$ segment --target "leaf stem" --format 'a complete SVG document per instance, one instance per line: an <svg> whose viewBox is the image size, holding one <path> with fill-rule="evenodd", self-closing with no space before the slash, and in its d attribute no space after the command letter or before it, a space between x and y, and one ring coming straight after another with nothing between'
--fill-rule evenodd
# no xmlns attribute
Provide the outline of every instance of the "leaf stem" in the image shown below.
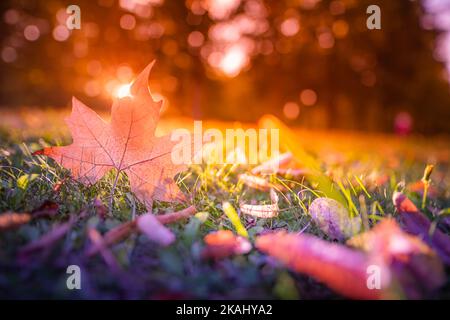
<svg viewBox="0 0 450 320"><path fill-rule="evenodd" d="M113 212L113 203L115 190L117 185L120 173L120 172L118 169L111 189L110 195L109 212L111 216Z"/></svg>

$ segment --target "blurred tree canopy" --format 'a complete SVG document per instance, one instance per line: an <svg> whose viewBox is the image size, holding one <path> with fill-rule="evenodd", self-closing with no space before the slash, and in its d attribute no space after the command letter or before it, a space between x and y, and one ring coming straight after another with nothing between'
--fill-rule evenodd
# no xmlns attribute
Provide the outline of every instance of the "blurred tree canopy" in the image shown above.
<svg viewBox="0 0 450 320"><path fill-rule="evenodd" d="M190 0L183 1L145 0L45 1L5 0L0 3L1 19L0 103L5 106L66 106L73 95L89 105L106 108L114 95L153 59L157 60L150 81L151 91L168 100L166 114L240 121L256 121L262 114L273 113L291 124L314 128L338 128L377 131L392 131L395 126L413 126L418 132L437 133L449 131L450 109L449 85L444 64L435 59L435 39L441 30L423 27L424 7L421 1L393 0ZM66 6L77 3L81 10L81 30L68 30L65 24L67 17ZM370 30L366 27L367 7L374 4L381 8L381 30Z"/></svg>

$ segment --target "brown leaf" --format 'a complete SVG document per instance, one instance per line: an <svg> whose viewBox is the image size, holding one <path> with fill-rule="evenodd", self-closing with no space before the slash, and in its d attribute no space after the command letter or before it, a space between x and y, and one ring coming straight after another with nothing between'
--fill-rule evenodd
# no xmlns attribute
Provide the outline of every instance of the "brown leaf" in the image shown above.
<svg viewBox="0 0 450 320"><path fill-rule="evenodd" d="M26 213L6 212L1 214L0 215L0 231L4 231L14 229L19 227L24 224L28 223L31 219L32 218L30 214Z"/></svg>
<svg viewBox="0 0 450 320"><path fill-rule="evenodd" d="M110 124L106 122L93 111L78 100L74 98L72 104L72 114L66 121L72 133L73 143L67 146L59 147L51 147L35 153L49 156L71 171L74 178L81 182L91 184L96 182L110 170L114 168L127 174L130 181L131 189L141 201L145 202L150 209L153 200L170 201L181 200L185 198L172 178L186 168L185 164L174 164L171 160L171 154L174 149L184 147L181 142L171 141L170 135L159 137L154 135L162 102L153 100L148 88L148 78L153 62L137 77L130 90L131 96L116 100L112 107Z"/></svg>
<svg viewBox="0 0 450 320"><path fill-rule="evenodd" d="M449 236L437 228L431 235L430 232L431 222L414 204L411 200L406 197L402 192L395 192L393 195L393 202L399 215L400 219L405 230L410 233L418 236L435 250L445 264L450 265L450 236Z"/></svg>
<svg viewBox="0 0 450 320"><path fill-rule="evenodd" d="M206 246L201 254L204 259L220 259L228 257L234 255L245 254L249 252L252 247L250 242L246 238L239 236L234 235L231 231L227 230L218 230L220 231L213 232L205 236L204 239Z"/></svg>

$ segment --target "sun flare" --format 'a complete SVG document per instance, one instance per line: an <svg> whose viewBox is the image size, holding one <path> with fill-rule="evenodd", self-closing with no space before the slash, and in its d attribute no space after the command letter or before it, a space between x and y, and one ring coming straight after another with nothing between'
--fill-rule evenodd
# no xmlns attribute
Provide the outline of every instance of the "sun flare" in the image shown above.
<svg viewBox="0 0 450 320"><path fill-rule="evenodd" d="M123 84L118 87L115 92L115 96L120 99L122 98L131 96L130 87L131 89L131 84Z"/></svg>

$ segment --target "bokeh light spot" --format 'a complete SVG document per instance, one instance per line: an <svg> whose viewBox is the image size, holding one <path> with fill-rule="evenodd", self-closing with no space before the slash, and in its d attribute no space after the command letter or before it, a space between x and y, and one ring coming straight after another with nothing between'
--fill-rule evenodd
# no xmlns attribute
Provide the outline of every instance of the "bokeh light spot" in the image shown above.
<svg viewBox="0 0 450 320"><path fill-rule="evenodd" d="M205 39L202 33L198 31L194 31L190 33L188 37L188 42L190 46L195 47L199 47L203 45Z"/></svg>
<svg viewBox="0 0 450 320"><path fill-rule="evenodd" d="M283 113L286 118L290 120L294 120L297 118L298 118L300 112L300 108L298 104L294 102L288 102L284 105L283 109Z"/></svg>
<svg viewBox="0 0 450 320"><path fill-rule="evenodd" d="M413 124L413 120L411 116L408 112L400 112L395 116L394 123L394 129L397 134L404 135L408 134L411 132Z"/></svg>
<svg viewBox="0 0 450 320"><path fill-rule="evenodd" d="M117 69L116 73L117 77L120 82L130 82L133 78L134 74L132 69L127 65L123 65L118 68Z"/></svg>
<svg viewBox="0 0 450 320"><path fill-rule="evenodd" d="M84 87L84 91L88 96L93 97L98 96L101 92L101 88L98 82L94 80L87 81Z"/></svg>
<svg viewBox="0 0 450 320"><path fill-rule="evenodd" d="M318 42L320 47L324 49L329 49L333 47L335 42L333 35L329 32L323 32L325 33L321 33L318 37Z"/></svg>
<svg viewBox="0 0 450 320"><path fill-rule="evenodd" d="M15 49L11 47L4 47L1 53L2 60L6 63L10 63L14 62L17 58L17 53Z"/></svg>
<svg viewBox="0 0 450 320"><path fill-rule="evenodd" d="M36 41L40 36L40 32L39 28L35 25L28 25L24 30L24 37L29 41Z"/></svg>
<svg viewBox="0 0 450 320"><path fill-rule="evenodd" d="M18 11L13 9L10 9L6 11L4 15L4 21L8 24L12 25L18 23L20 18L20 15Z"/></svg>
<svg viewBox="0 0 450 320"><path fill-rule="evenodd" d="M59 25L54 28L52 33L53 37L56 41L61 41L59 42L65 41L69 38L70 34L70 32L67 28L67 27L63 25Z"/></svg>
<svg viewBox="0 0 450 320"><path fill-rule="evenodd" d="M293 18L289 18L283 21L280 26L280 30L284 36L293 36L297 34L300 28L300 26L297 18L291 17Z"/></svg>
<svg viewBox="0 0 450 320"><path fill-rule="evenodd" d="M344 20L338 20L333 23L332 30L336 38L343 38L347 36L349 29L348 23Z"/></svg>
<svg viewBox="0 0 450 320"><path fill-rule="evenodd" d="M226 51L221 60L219 64L219 68L226 74L231 77L238 75L243 68L248 64L248 57L245 51L241 47L237 46L233 46Z"/></svg>
<svg viewBox="0 0 450 320"><path fill-rule="evenodd" d="M120 24L121 28L127 30L131 30L135 28L136 24L136 20L134 16L130 14L124 14L120 19Z"/></svg>

